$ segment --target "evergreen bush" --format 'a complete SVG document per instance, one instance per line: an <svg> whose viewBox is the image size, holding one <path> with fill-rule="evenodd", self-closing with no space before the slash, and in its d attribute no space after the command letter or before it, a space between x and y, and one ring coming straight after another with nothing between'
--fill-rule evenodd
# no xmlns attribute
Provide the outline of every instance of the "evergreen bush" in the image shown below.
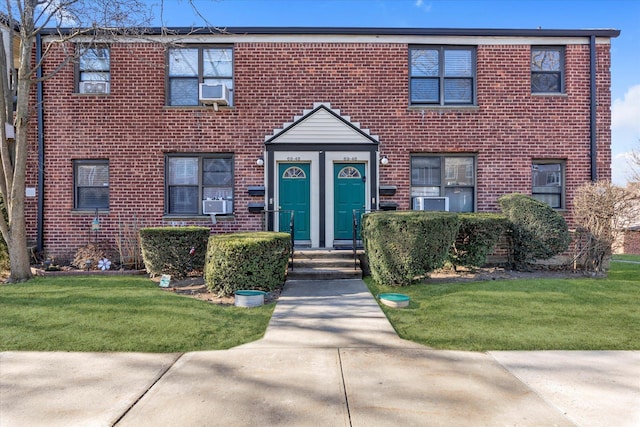
<svg viewBox="0 0 640 427"><path fill-rule="evenodd" d="M507 229L509 224L507 218L503 215L488 213L462 213L458 215L460 222L460 226L455 241L450 250L449 255L449 261L455 268L459 266L470 267L481 267L486 264L488 255L494 250L496 244Z"/></svg>
<svg viewBox="0 0 640 427"><path fill-rule="evenodd" d="M291 250L291 238L288 233L276 232L245 232L210 236L204 270L205 282L209 291L214 292L221 296L229 296L242 289L259 290L269 292L282 287L285 281L287 268Z"/></svg>
<svg viewBox="0 0 640 427"><path fill-rule="evenodd" d="M211 229L207 227L151 227L140 229L140 243L145 267L150 276L157 276L163 274L170 274L172 278L179 279L186 277L191 270L202 271L204 264L207 244Z"/></svg>
<svg viewBox="0 0 640 427"><path fill-rule="evenodd" d="M372 277L377 282L381 284L400 286L408 285L427 276L429 272L441 267L447 259L449 250L453 243L457 234L459 226L459 220L457 214L440 212L409 211L399 212L377 212L364 215L362 221L362 235Z"/></svg>
<svg viewBox="0 0 640 427"><path fill-rule="evenodd" d="M540 259L548 259L567 250L570 242L570 234L565 219L556 211L546 204L526 195L516 193L503 196L497 200L503 213L510 222L510 233L511 239L510 248L513 267L517 269L526 268L526 265L532 261Z"/></svg>

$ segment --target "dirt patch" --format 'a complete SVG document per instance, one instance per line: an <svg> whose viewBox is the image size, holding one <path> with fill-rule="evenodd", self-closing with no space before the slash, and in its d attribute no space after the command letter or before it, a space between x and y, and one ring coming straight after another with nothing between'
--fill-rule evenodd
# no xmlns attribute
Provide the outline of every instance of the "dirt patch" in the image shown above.
<svg viewBox="0 0 640 427"><path fill-rule="evenodd" d="M202 276L194 276L183 279L170 281L170 287L164 288L160 288L169 292L173 292L179 295L185 296L215 304L222 305L235 305L235 300L233 296L227 297L221 297L214 293L210 292L207 288ZM281 291L277 290L267 293L265 296L265 303L277 300ZM157 283L161 282L158 276L157 278L150 279Z"/></svg>
<svg viewBox="0 0 640 427"><path fill-rule="evenodd" d="M541 267L534 268L530 271L518 271L506 269L502 267L485 267L472 270L460 270L456 271L450 270L439 270L431 273L425 283L454 283L478 281L501 280L514 280L518 279L522 280L547 279L558 279L577 278L584 277L584 272L576 270L557 267L552 269Z"/></svg>

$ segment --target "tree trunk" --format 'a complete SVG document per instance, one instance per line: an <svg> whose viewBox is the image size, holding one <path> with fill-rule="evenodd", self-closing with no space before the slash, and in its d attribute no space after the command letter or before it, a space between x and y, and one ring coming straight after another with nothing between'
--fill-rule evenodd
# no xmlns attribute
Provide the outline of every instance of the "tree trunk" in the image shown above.
<svg viewBox="0 0 640 427"><path fill-rule="evenodd" d="M14 226L12 229L12 237L7 244L8 252L11 268L10 276L8 280L11 283L22 282L28 280L32 277L30 265L30 256L28 246L23 242L26 242L25 226L20 231ZM19 235L14 238L15 234Z"/></svg>

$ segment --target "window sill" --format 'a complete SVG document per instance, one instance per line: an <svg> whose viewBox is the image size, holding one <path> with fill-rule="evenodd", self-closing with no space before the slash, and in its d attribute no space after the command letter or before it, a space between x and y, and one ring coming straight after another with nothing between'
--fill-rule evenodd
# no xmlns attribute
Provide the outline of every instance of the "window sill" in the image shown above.
<svg viewBox="0 0 640 427"><path fill-rule="evenodd" d="M568 98L568 94L566 93L548 92L538 92L536 93L532 93L530 94L534 97L555 97Z"/></svg>
<svg viewBox="0 0 640 427"><path fill-rule="evenodd" d="M211 221L210 215L175 215L165 214L162 218L163 221L171 222L182 221L198 221L207 222ZM223 214L219 215L216 215L216 221L230 221L235 219L234 214Z"/></svg>
<svg viewBox="0 0 640 427"><path fill-rule="evenodd" d="M82 97L107 97L112 94L108 93L83 93L75 92L74 91L73 96Z"/></svg>
<svg viewBox="0 0 640 427"><path fill-rule="evenodd" d="M204 105L182 106L177 106L165 105L164 108L165 110L182 111L180 110L187 111L197 110L200 111L217 111L213 105ZM234 111L236 108L232 105L230 106L218 106L218 111Z"/></svg>
<svg viewBox="0 0 640 427"><path fill-rule="evenodd" d="M96 214L96 208L75 208L71 210L71 214L74 215L94 215ZM98 207L97 212L100 215L108 215L110 212L108 208L99 208Z"/></svg>
<svg viewBox="0 0 640 427"><path fill-rule="evenodd" d="M422 111L426 110L437 111L479 111L480 107L477 105L415 105L409 105L408 108L409 111Z"/></svg>

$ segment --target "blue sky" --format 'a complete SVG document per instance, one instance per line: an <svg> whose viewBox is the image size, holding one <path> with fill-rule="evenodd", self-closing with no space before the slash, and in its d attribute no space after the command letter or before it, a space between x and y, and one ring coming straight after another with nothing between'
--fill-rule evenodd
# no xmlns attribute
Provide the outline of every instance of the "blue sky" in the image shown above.
<svg viewBox="0 0 640 427"><path fill-rule="evenodd" d="M613 28L621 30L621 35L612 41L612 94L613 182L624 185L628 174L626 156L631 149L640 150L640 0L495 0L489 1L475 0L190 0L209 24L220 27L237 26L405 27L446 28L529 28L560 29ZM146 0L154 9L157 26L179 27L184 26L200 26L208 24L191 8L189 0ZM160 6L163 2L164 8L160 21Z"/></svg>

